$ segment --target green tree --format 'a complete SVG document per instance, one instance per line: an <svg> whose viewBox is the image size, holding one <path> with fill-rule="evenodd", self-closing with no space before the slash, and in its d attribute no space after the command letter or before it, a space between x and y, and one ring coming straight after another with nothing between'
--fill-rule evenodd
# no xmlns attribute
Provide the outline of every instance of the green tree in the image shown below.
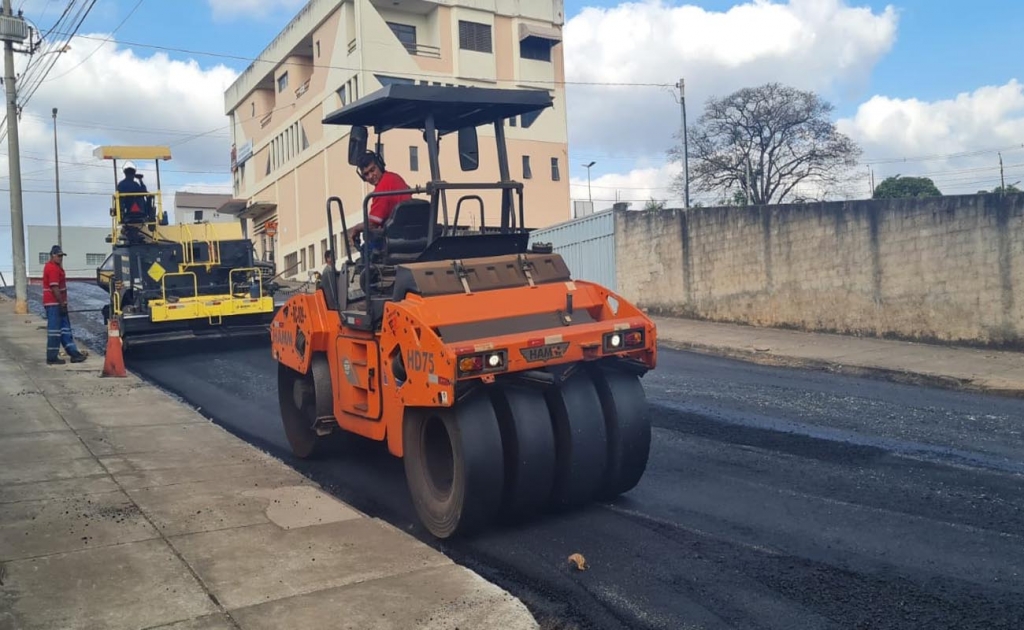
<svg viewBox="0 0 1024 630"><path fill-rule="evenodd" d="M873 195L874 199L941 196L942 194L930 178L922 177L902 177L898 174L882 181L875 189Z"/></svg>
<svg viewBox="0 0 1024 630"><path fill-rule="evenodd" d="M665 209L666 205L666 200L656 200L652 197L645 203L644 210L647 211L661 210Z"/></svg>
<svg viewBox="0 0 1024 630"><path fill-rule="evenodd" d="M811 92L800 91L774 82L757 87L742 89L721 99L708 99L702 116L688 133L690 158L691 187L704 192L740 191L732 197L753 204L784 203L801 184L828 185L838 182L845 170L854 167L862 151L851 139L839 132L830 117L834 107ZM672 159L681 160L681 148L675 147L668 152ZM681 190L684 184L679 177L673 184Z"/></svg>
<svg viewBox="0 0 1024 630"><path fill-rule="evenodd" d="M993 194L1014 194L1024 192L1013 184L1010 184L1005 187L1001 186L996 187L990 192ZM977 194L989 194L989 191L985 190L979 190Z"/></svg>

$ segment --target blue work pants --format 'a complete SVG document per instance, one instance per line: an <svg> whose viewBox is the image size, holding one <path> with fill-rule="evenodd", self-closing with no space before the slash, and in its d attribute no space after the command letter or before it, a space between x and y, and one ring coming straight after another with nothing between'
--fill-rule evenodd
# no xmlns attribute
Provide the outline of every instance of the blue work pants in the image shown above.
<svg viewBox="0 0 1024 630"><path fill-rule="evenodd" d="M47 361L57 360L61 345L71 357L78 357L80 352L75 343L72 333L69 315L61 312L60 306L56 305L45 307L47 316Z"/></svg>

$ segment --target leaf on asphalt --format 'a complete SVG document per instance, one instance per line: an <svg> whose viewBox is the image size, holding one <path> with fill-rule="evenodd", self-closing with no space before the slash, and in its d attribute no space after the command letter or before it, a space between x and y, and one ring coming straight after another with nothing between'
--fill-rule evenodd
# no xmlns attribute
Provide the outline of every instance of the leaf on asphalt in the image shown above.
<svg viewBox="0 0 1024 630"><path fill-rule="evenodd" d="M585 571L588 567L584 556L578 553L575 553L569 556L568 560L570 564L574 565L577 570L581 571Z"/></svg>

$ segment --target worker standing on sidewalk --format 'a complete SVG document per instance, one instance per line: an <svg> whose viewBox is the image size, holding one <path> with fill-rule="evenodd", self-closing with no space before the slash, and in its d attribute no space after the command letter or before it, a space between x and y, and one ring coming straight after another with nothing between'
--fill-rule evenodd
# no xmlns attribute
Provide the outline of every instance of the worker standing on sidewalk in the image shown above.
<svg viewBox="0 0 1024 630"><path fill-rule="evenodd" d="M58 357L59 350L62 345L71 358L72 363L83 362L87 356L79 350L74 341L68 311L66 280L66 273L62 265L65 254L59 245L54 245L51 249L49 262L44 266L42 279L43 289L43 303L47 316L47 365L65 364L64 360Z"/></svg>

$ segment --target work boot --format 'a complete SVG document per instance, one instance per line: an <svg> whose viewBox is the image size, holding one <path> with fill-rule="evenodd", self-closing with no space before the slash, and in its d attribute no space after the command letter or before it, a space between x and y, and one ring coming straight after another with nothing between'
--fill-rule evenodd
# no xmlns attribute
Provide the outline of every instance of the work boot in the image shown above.
<svg viewBox="0 0 1024 630"><path fill-rule="evenodd" d="M83 362L86 360L87 356L86 354L80 353L79 354L71 358L71 363L78 363Z"/></svg>
<svg viewBox="0 0 1024 630"><path fill-rule="evenodd" d="M47 365L62 365L66 364L66 361L62 359L58 358L56 359L47 359Z"/></svg>

